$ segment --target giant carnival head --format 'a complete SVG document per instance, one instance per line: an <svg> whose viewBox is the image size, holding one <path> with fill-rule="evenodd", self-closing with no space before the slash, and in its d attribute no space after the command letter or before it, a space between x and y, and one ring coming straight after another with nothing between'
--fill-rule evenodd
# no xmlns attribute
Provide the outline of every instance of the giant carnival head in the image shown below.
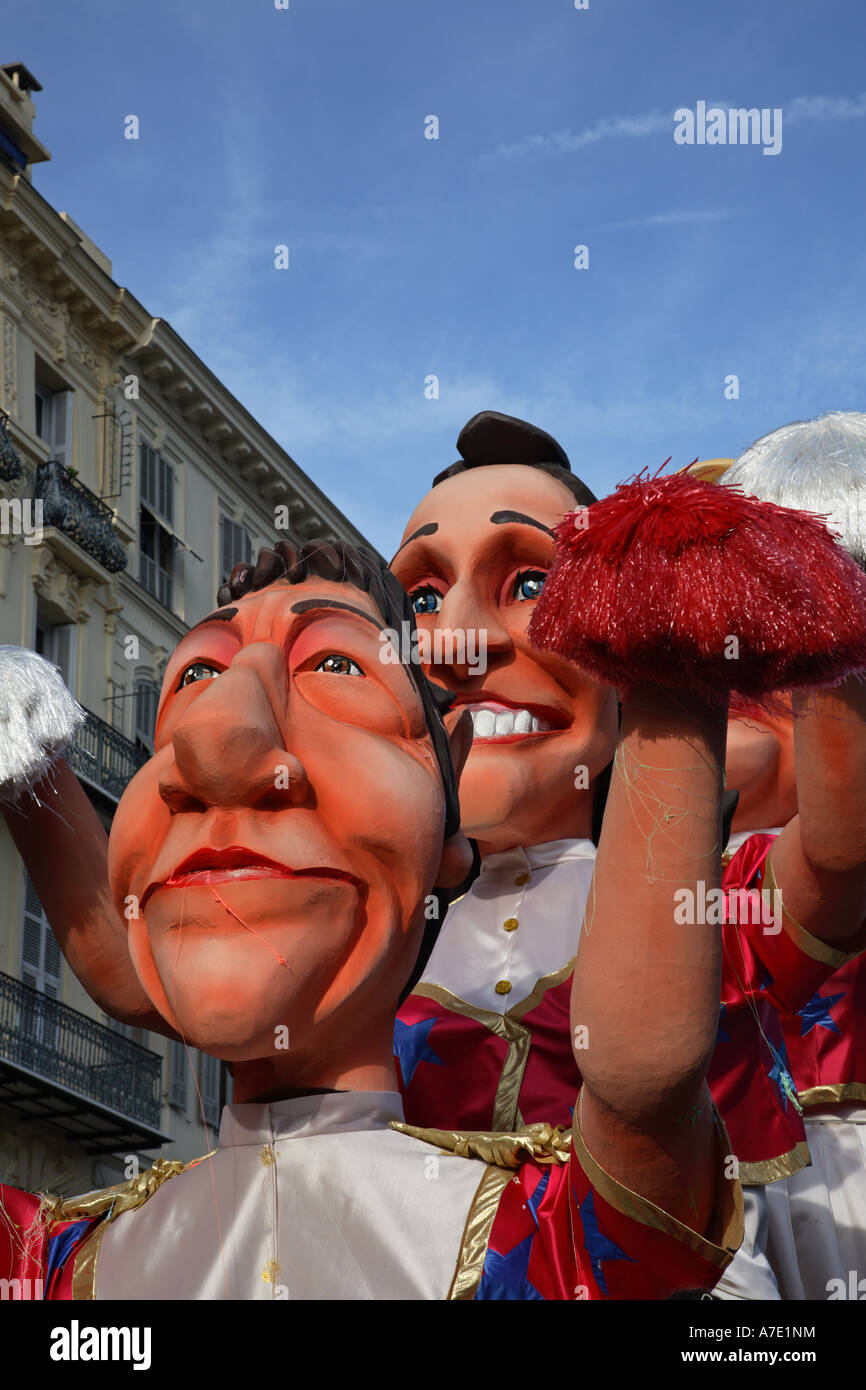
<svg viewBox="0 0 866 1390"><path fill-rule="evenodd" d="M114 900L128 921L131 957L146 992L166 1021L191 1044L232 1062L271 1057L279 1034L300 1084L332 1084L334 1072L316 1072L321 1059L380 1045L389 1053L394 1010L414 964L423 932L425 899L435 883L459 882L471 857L461 834L453 761L469 743L468 719L446 733L440 712L449 702L412 664L383 662L380 632L412 619L406 596L380 562L347 546L310 543L298 552L282 541L274 551L264 551L243 585L220 589L220 606L184 636L167 665L159 704L154 756L128 785L111 829L109 863Z"/></svg>
<svg viewBox="0 0 866 1390"><path fill-rule="evenodd" d="M461 459L438 475L410 519L390 568L409 594L418 628L431 638L420 649L432 679L455 695L455 710L468 709L473 718L474 739L461 780L462 825L486 853L591 833L596 779L613 757L618 714L614 693L554 654L535 649L527 639L527 627L554 557L553 529L565 513L596 501L591 491L573 474L566 454L549 434L521 420L486 410L469 421L456 441Z"/></svg>

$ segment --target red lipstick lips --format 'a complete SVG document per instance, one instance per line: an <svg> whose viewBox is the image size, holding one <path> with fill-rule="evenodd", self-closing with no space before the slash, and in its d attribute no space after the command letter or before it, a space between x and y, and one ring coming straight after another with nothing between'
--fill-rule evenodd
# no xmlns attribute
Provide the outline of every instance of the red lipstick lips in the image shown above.
<svg viewBox="0 0 866 1390"><path fill-rule="evenodd" d="M241 846L229 846L222 848L206 847L198 849L179 864L165 881L150 884L145 893L142 902L153 892L162 887L173 888L211 885L223 882L272 878L294 878L311 877L335 879L357 885L357 879L342 870L323 867L294 870L260 853Z"/></svg>

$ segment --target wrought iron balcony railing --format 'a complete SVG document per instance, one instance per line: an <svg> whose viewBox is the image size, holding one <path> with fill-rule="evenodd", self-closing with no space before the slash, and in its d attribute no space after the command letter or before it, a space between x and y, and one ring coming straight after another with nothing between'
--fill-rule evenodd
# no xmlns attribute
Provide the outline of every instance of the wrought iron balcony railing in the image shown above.
<svg viewBox="0 0 866 1390"><path fill-rule="evenodd" d="M43 499L43 524L61 530L111 573L116 573L126 568L127 558L123 545L113 529L111 508L82 483L63 465L56 461L49 461L38 465L35 497Z"/></svg>
<svg viewBox="0 0 866 1390"><path fill-rule="evenodd" d="M4 1069L3 1100L37 1119L63 1120L68 1133L76 1132L86 1146L100 1145L103 1151L111 1151L112 1142L137 1127L158 1135L161 1103L161 1057L93 1019L0 972L0 1061L13 1065ZM44 1079L56 1094L57 1088L73 1093L78 1102L63 1110L47 1101L44 1111L40 1110L38 1088L33 1085L33 1077ZM28 1089L24 1091L24 1077L15 1075L18 1070L28 1078ZM95 1107L88 1115L88 1102Z"/></svg>
<svg viewBox="0 0 866 1390"><path fill-rule="evenodd" d="M148 759L148 753L125 737L92 712L86 710L87 718L66 754L66 759L77 775L115 801L119 801L129 781Z"/></svg>
<svg viewBox="0 0 866 1390"><path fill-rule="evenodd" d="M8 427L9 417L7 413L0 410L0 480L11 481L21 476L23 470L23 466L17 452L14 447Z"/></svg>

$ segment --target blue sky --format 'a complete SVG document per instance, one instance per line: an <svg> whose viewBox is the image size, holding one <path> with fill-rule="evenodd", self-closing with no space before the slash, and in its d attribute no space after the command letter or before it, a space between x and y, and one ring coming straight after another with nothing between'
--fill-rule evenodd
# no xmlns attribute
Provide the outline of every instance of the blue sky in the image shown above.
<svg viewBox="0 0 866 1390"><path fill-rule="evenodd" d="M40 81L35 132L53 155L33 180L46 198L77 221L113 261L115 278L172 325L378 548L389 554L432 474L453 461L459 427L477 410L490 407L532 419L560 439L578 472L601 494L642 466L735 454L777 425L832 409L866 409L866 178L866 7L854 0L741 0L711 6L688 0L593 0L584 12L567 0L294 0L285 12L268 0L153 0L122 6L114 0L4 0L3 61L22 60ZM776 157L751 146L677 146L673 110L707 104L783 109L783 148ZM290 270L274 269L274 246L290 246ZM573 247L589 245L589 270L574 269ZM140 140L122 138L128 114L140 117ZM724 399L726 375L739 376L739 400ZM439 140L424 139L425 116L439 119ZM440 377L439 400L424 399L429 374Z"/></svg>

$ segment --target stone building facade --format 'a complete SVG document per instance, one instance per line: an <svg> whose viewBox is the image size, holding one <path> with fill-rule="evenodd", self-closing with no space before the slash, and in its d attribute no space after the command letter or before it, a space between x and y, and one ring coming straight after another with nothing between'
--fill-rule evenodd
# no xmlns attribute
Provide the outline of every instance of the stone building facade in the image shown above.
<svg viewBox="0 0 866 1390"><path fill-rule="evenodd" d="M278 530L296 543L314 536L368 543L169 326L113 280L111 261L66 214L53 209L32 184L33 166L51 157L33 134L35 78L18 62L0 68L0 642L35 647L58 665L89 719L68 758L107 827L126 783L151 752L156 705L164 663L187 627L213 607L217 586L235 562L248 558ZM0 824L0 1181L67 1194L116 1181L158 1156L188 1159L214 1146L210 1132L230 1083L220 1063L152 1034L119 1026L101 1014L63 962L51 929L7 832Z"/></svg>

